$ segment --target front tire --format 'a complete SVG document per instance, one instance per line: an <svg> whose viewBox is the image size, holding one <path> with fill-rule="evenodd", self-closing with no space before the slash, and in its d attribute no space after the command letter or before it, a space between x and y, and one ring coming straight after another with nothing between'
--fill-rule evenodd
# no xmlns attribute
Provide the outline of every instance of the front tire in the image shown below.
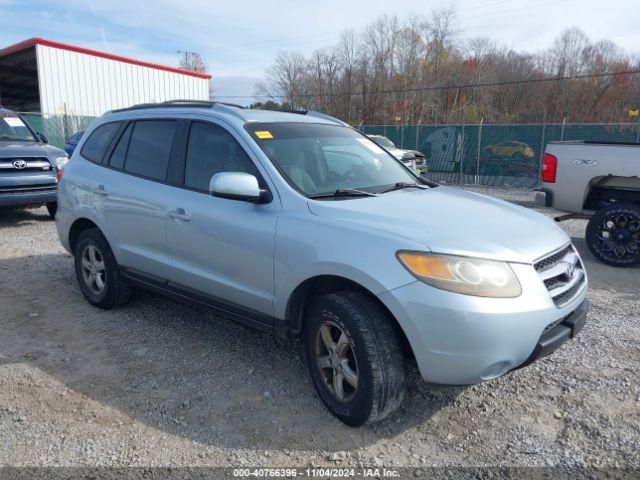
<svg viewBox="0 0 640 480"><path fill-rule="evenodd" d="M586 242L591 253L602 262L608 265L619 267L633 266L640 263L640 206L627 203L615 203L598 210L589 221L586 231Z"/></svg>
<svg viewBox="0 0 640 480"><path fill-rule="evenodd" d="M108 309L125 303L129 300L131 293L130 286L122 276L112 251L102 233L96 228L91 228L83 231L79 234L74 251L76 276L82 292L87 300L93 305L102 309Z"/></svg>
<svg viewBox="0 0 640 480"><path fill-rule="evenodd" d="M348 425L357 426L382 420L399 407L404 397L406 389L405 368L401 342L389 316L379 304L367 295L359 292L347 291L323 295L315 300L308 311L304 334L305 352L312 379L321 399L330 412Z"/></svg>

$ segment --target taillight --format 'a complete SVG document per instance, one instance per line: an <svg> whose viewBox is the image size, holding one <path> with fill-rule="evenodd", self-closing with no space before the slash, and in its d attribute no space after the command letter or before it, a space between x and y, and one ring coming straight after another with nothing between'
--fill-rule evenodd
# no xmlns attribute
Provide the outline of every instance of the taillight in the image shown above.
<svg viewBox="0 0 640 480"><path fill-rule="evenodd" d="M557 158L549 153L545 153L543 157L542 168L542 181L546 183L556 183L557 165Z"/></svg>
<svg viewBox="0 0 640 480"><path fill-rule="evenodd" d="M69 160L69 158L65 156L66 157L59 157L55 159L56 171L56 178L59 183L61 179L62 178L64 169L67 164Z"/></svg>

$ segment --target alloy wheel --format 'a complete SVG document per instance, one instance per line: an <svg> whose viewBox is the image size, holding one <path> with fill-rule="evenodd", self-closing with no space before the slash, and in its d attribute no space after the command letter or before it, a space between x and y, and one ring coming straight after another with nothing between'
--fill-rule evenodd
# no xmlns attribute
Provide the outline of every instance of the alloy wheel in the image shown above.
<svg viewBox="0 0 640 480"><path fill-rule="evenodd" d="M81 266L83 278L86 285L93 293L98 294L102 293L106 285L106 273L104 260L102 255L98 248L94 245L91 244L87 245L82 253L81 259L82 263Z"/></svg>
<svg viewBox="0 0 640 480"><path fill-rule="evenodd" d="M607 216L599 226L597 235L597 239L601 250L604 254L620 260L626 260L634 258L638 255L640 248L640 217L632 214L624 213L615 213Z"/></svg>
<svg viewBox="0 0 640 480"><path fill-rule="evenodd" d="M353 346L347 335L340 326L333 322L327 321L320 325L316 333L315 349L316 363L327 386L336 399L342 402L348 402L355 396L358 386L359 373Z"/></svg>

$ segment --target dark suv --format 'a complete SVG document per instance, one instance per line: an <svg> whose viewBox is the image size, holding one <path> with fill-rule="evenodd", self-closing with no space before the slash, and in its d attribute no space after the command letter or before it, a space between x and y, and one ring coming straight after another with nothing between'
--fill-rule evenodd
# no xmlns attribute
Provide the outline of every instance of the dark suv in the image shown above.
<svg viewBox="0 0 640 480"><path fill-rule="evenodd" d="M0 107L0 206L45 204L52 218L56 215L57 186L62 169L68 160L66 153L60 149L47 144L46 138L41 134L36 132L16 113Z"/></svg>

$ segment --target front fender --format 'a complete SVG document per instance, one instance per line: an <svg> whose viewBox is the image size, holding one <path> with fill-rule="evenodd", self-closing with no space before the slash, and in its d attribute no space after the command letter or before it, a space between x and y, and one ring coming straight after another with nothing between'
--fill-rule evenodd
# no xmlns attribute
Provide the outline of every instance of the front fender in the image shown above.
<svg viewBox="0 0 640 480"><path fill-rule="evenodd" d="M356 283L375 295L415 281L414 277L400 264L396 257L396 251L403 249L424 249L423 245L408 239L358 225L310 215L283 216L278 219L274 263L274 313L276 318L284 319L288 301L298 286L312 278L325 275L340 277Z"/></svg>

